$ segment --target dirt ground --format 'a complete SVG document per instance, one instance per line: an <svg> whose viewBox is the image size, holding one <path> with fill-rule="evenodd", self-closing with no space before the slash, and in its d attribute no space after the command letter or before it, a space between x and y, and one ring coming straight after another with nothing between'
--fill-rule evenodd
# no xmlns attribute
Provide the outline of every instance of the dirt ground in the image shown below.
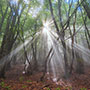
<svg viewBox="0 0 90 90"><path fill-rule="evenodd" d="M4 79L0 79L0 90L90 90L90 67L87 67L85 71L85 74L81 74L81 75L73 73L73 74L68 80L62 79L61 79L57 82L56 83L51 80L48 80L46 76L45 79L42 81L40 81L40 78L42 74L41 72L37 73L33 75L28 76L23 74L22 72L23 70L23 66L21 65L17 66L19 65L16 65L14 66L9 70L8 71L6 74L6 78Z"/></svg>

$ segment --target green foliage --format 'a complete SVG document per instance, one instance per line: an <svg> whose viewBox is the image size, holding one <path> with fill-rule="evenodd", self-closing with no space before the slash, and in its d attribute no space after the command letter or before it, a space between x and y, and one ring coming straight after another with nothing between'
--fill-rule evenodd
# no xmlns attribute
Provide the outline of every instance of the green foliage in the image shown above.
<svg viewBox="0 0 90 90"><path fill-rule="evenodd" d="M86 88L82 88L79 90L88 90Z"/></svg>
<svg viewBox="0 0 90 90"><path fill-rule="evenodd" d="M25 2L22 0L18 0L20 1L20 6L22 7L17 10L20 11L21 9L21 8L25 7L25 8L22 14L20 19L19 30L19 31L22 36L22 31L21 27L23 26L23 28L24 35L25 37L32 36L36 31L40 29L41 26L42 28L42 19L44 19L44 20L48 18L51 18L50 7L49 9L49 4L48 0L44 0L44 2L42 6L41 4L42 8L38 14L37 13L36 17L33 17L33 13L31 13L31 11L34 12L35 8L37 12L37 8L40 6L40 2L37 0L32 0L29 2L30 1L26 2ZM69 4L65 1L60 2L62 3L61 6L61 11L63 22L64 23L65 23L67 19L67 15L69 8ZM9 15L10 9L11 11L10 6L7 7L9 8L4 21L3 24L2 31L0 33L0 44L2 44L2 39L4 35L6 29L7 21ZM57 21L59 27L60 27L59 23L58 10L58 0L51 0L52 2L53 9L56 21ZM2 9L4 13L8 4L8 1L6 0L1 0L0 2L0 6L2 6ZM77 23L78 25L82 23L83 22L80 11L78 11L77 14ZM72 4L72 7L70 11L70 16L74 10L76 6L76 2ZM17 33L18 28L17 27L16 32L15 30L16 24L12 30L16 33L14 34L18 34ZM73 19L75 18L72 18L70 22L71 25L73 23ZM2 16L0 12L0 23L1 21ZM23 25L24 21L25 18L26 20L25 19L25 24L24 27ZM83 11L83 15L84 13L84 9L81 7ZM89 22L90 24L90 22L87 18L87 22ZM87 3L90 1L86 0ZM1 7L0 9L1 11ZM27 34L28 32L28 36ZM10 25L11 27L11 24Z"/></svg>
<svg viewBox="0 0 90 90"><path fill-rule="evenodd" d="M27 80L27 82L33 82L31 80Z"/></svg>
<svg viewBox="0 0 90 90"><path fill-rule="evenodd" d="M72 90L72 87L67 87L64 89L68 90Z"/></svg>
<svg viewBox="0 0 90 90"><path fill-rule="evenodd" d="M24 79L24 77L22 75L19 79L20 82L21 80L21 83Z"/></svg>
<svg viewBox="0 0 90 90"><path fill-rule="evenodd" d="M62 90L60 88L56 88L56 90Z"/></svg>
<svg viewBox="0 0 90 90"><path fill-rule="evenodd" d="M5 82L1 82L0 85L1 87L5 87Z"/></svg>
<svg viewBox="0 0 90 90"><path fill-rule="evenodd" d="M23 84L22 88L26 88L28 86L24 85Z"/></svg>
<svg viewBox="0 0 90 90"><path fill-rule="evenodd" d="M5 83L6 82L1 82L0 85L1 87L6 89L7 90L12 90L10 86L6 86Z"/></svg>
<svg viewBox="0 0 90 90"><path fill-rule="evenodd" d="M51 89L47 87L47 90L49 90Z"/></svg>
<svg viewBox="0 0 90 90"><path fill-rule="evenodd" d="M10 90L12 90L10 86L6 86L5 89Z"/></svg>

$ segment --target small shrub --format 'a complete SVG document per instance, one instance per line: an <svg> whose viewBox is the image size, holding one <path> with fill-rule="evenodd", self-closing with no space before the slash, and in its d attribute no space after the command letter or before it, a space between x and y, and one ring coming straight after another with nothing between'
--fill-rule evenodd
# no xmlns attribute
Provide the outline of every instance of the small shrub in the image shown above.
<svg viewBox="0 0 90 90"><path fill-rule="evenodd" d="M4 88L8 90L13 90L9 87L11 86L5 86L5 82L1 82L0 84L2 88Z"/></svg>
<svg viewBox="0 0 90 90"><path fill-rule="evenodd" d="M19 79L20 82L21 80L21 83L24 79L25 78L21 76Z"/></svg>
<svg viewBox="0 0 90 90"><path fill-rule="evenodd" d="M28 86L24 85L23 84L22 88L26 88Z"/></svg>
<svg viewBox="0 0 90 90"><path fill-rule="evenodd" d="M51 89L47 87L47 90L49 90Z"/></svg>
<svg viewBox="0 0 90 90"><path fill-rule="evenodd" d="M56 88L56 90L62 90L60 88Z"/></svg>
<svg viewBox="0 0 90 90"><path fill-rule="evenodd" d="M9 87L11 86L6 86L5 89L9 90L13 90Z"/></svg>
<svg viewBox="0 0 90 90"><path fill-rule="evenodd" d="M82 88L79 90L88 90L86 88Z"/></svg>
<svg viewBox="0 0 90 90"><path fill-rule="evenodd" d="M31 80L27 80L27 82L33 82Z"/></svg>

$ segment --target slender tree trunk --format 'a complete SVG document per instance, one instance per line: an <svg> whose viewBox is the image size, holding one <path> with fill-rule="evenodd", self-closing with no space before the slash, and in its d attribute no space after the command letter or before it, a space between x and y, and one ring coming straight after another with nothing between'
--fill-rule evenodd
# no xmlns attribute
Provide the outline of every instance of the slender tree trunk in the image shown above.
<svg viewBox="0 0 90 90"><path fill-rule="evenodd" d="M65 65L65 78L67 79L69 77L68 66L68 62L66 50L66 44L64 40L64 36L62 36L61 42L63 46L64 59Z"/></svg>
<svg viewBox="0 0 90 90"><path fill-rule="evenodd" d="M45 61L44 68L45 66L42 77L41 76L40 81L44 81L43 80L47 71L47 67L48 59L50 55L52 52L53 48L51 48L48 54L45 59Z"/></svg>
<svg viewBox="0 0 90 90"><path fill-rule="evenodd" d="M61 44L62 42L64 56L65 68L65 78L68 78L69 75L68 70L68 63L66 49L66 44L64 39L65 33L63 29L64 29L62 22L61 14L61 10L59 9L59 12L60 24L62 28L61 34L60 31L56 22L53 11L51 0L49 0L50 9L52 18L54 22L57 32L57 35L58 33L60 40L61 38ZM58 7L60 8L61 6L60 7L61 4L60 3L62 2L58 1Z"/></svg>
<svg viewBox="0 0 90 90"><path fill-rule="evenodd" d="M74 48L73 47L75 39L75 35L74 37L76 30L75 26L76 22L76 12L75 15L75 19L73 25L73 36L70 28L70 25L69 27L70 31L70 35L73 37L71 37L72 41L72 45L71 43L72 47L72 60L70 68L70 74L72 74L73 67L73 63L75 59L74 56Z"/></svg>

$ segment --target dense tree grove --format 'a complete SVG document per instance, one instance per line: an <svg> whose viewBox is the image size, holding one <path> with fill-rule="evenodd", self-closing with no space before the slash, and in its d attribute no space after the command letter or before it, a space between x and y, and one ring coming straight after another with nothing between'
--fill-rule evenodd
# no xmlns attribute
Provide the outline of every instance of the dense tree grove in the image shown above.
<svg viewBox="0 0 90 90"><path fill-rule="evenodd" d="M48 69L48 67L54 67L49 63L53 62L53 55L59 54L57 55L60 59L59 55L61 55L58 50L59 48L56 43L58 42L62 48L63 58L64 73L63 76L68 79L72 74L74 70L75 71L80 74L84 73L85 64L86 65L90 62L89 57L90 59L90 1L88 0L0 0L0 78L4 78L5 77L5 73L7 72L9 67L11 67L17 63L25 64L24 68L26 73L30 75L34 73L36 71L43 71L43 76L41 77L41 81L42 81ZM46 22L48 21L48 26L47 23L46 23L45 28L46 26L48 30L49 28L47 27L50 27L52 31L55 31L52 34L55 39L51 40L54 44L50 48L46 48L50 46L48 43L51 41L48 41L48 35L47 33L45 37L44 28L44 22ZM51 68L49 68L49 71L51 71Z"/></svg>

